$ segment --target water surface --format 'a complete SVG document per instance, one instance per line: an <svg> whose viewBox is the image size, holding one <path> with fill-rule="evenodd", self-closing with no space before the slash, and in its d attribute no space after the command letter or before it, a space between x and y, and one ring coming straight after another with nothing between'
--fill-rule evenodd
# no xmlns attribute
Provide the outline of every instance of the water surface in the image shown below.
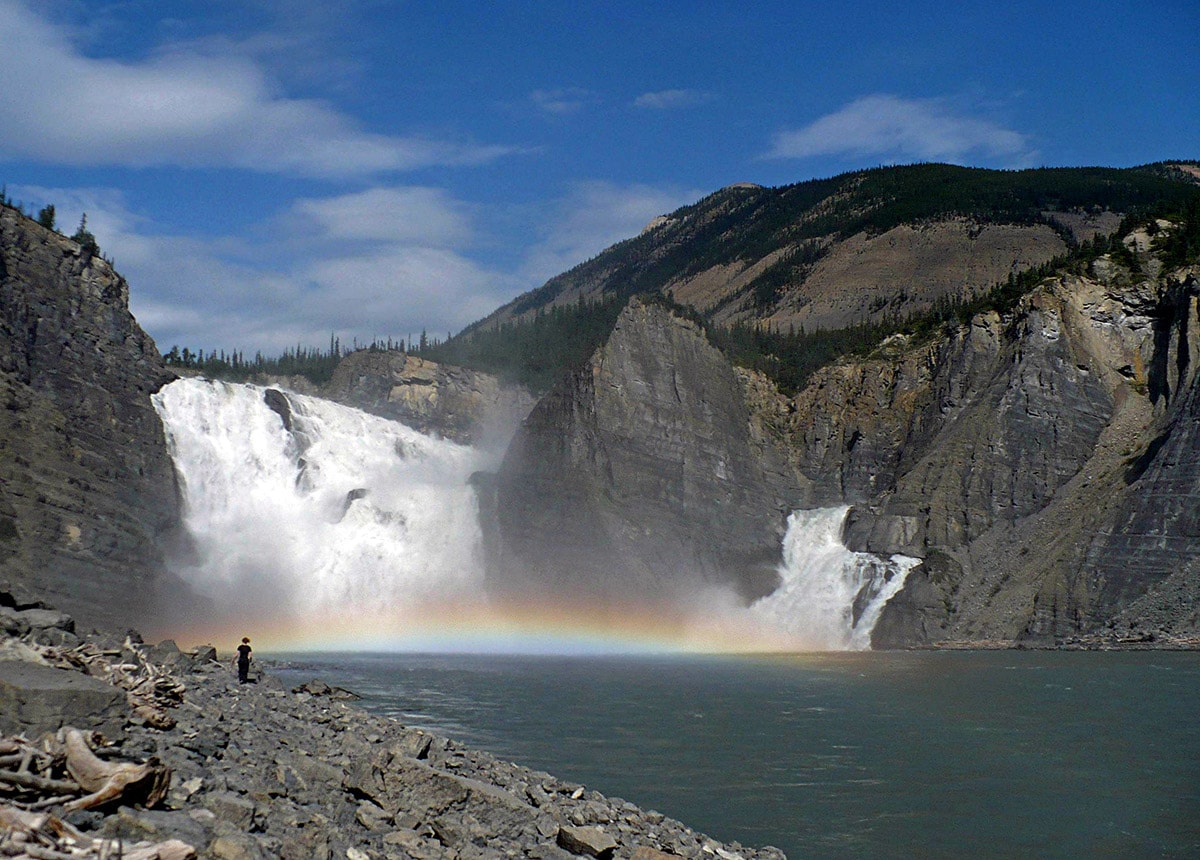
<svg viewBox="0 0 1200 860"><path fill-rule="evenodd" d="M290 655L285 680L296 683L316 676L361 694L366 708L674 817L720 840L781 847L794 860L805 858L1083 858L1200 857L1200 653L922 652L801 655L756 658L475 656L469 655Z"/></svg>

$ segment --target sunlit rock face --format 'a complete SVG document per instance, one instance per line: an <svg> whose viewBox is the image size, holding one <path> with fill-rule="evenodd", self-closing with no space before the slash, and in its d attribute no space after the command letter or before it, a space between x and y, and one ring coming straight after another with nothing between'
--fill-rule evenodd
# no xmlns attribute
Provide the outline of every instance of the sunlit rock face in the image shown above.
<svg viewBox="0 0 1200 860"><path fill-rule="evenodd" d="M534 403L533 396L522 387L502 384L495 376L463 368L433 362L395 350L360 350L342 358L329 383L318 393L332 400L387 418L401 422L424 433L433 433L459 443L491 447L507 442L515 425L528 414Z"/></svg>
<svg viewBox="0 0 1200 860"><path fill-rule="evenodd" d="M170 377L152 340L138 325L128 310L128 286L106 261L7 207L0 207L0 402L0 575L0 579L47 599L85 623L133 623L144 619L164 568L162 544L177 523L178 507L174 475L160 424L149 397Z"/></svg>
<svg viewBox="0 0 1200 860"><path fill-rule="evenodd" d="M696 592L706 586L725 587L748 599L768 593L778 585L777 566L789 501L766 471L737 375L697 326L660 305L634 300L623 312L610 339L581 370L568 376L538 404L516 435L485 499L490 529L489 577L494 587L516 591L560 594L566 599L622 600Z"/></svg>

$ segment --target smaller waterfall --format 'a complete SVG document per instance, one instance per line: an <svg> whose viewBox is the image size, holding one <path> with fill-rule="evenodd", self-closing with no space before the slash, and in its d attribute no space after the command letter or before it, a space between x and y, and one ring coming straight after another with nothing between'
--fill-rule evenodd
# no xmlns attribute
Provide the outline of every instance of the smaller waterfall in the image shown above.
<svg viewBox="0 0 1200 860"><path fill-rule="evenodd" d="M920 560L896 554L887 559L872 554L851 552L841 542L841 533L848 507L796 511L789 517L780 572L782 583L774 593L756 602L750 612L793 636L815 650L862 650L870 648L870 635L886 602L900 590L908 573Z"/></svg>

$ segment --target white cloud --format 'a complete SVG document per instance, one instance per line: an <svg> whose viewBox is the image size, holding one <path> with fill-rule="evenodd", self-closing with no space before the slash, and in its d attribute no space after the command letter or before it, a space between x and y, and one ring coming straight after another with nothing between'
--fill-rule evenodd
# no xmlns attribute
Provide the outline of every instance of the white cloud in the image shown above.
<svg viewBox="0 0 1200 860"><path fill-rule="evenodd" d="M807 158L817 156L843 154L901 159L963 161L969 158L981 158L1000 161L1006 166L1024 166L1037 158L1025 136L988 120L962 114L944 99L909 100L886 94L877 94L860 98L800 129L776 134L768 156L778 158Z"/></svg>
<svg viewBox="0 0 1200 860"><path fill-rule="evenodd" d="M472 164L492 159L512 151L506 148L371 133L321 101L282 96L260 63L241 53L221 53L196 46L167 46L150 59L134 62L89 58L78 51L65 30L36 15L20 0L0 0L0 28L5 48L0 54L0 158L20 156L43 162L79 165L120 165L231 166L254 170L317 176L342 176L411 169L432 164Z"/></svg>
<svg viewBox="0 0 1200 860"><path fill-rule="evenodd" d="M467 207L451 198L441 189L422 187L383 187L337 197L300 200L294 206L295 215L311 221L326 238L344 240L368 240L439 247L460 246L469 241L472 233Z"/></svg>
<svg viewBox="0 0 1200 860"><path fill-rule="evenodd" d="M158 233L153 222L131 211L122 194L111 189L10 186L8 193L34 207L54 202L62 231L70 234L84 211L103 252L115 259L118 270L129 279L133 314L164 351L172 346L247 351L275 355L298 344L323 346L333 332L345 343L419 334L422 329L438 336L457 331L522 293L623 239L637 235L650 219L700 197L697 191L587 181L574 186L560 199L525 214L526 222L518 232L540 236L504 266L480 262L471 252L498 239L482 232L476 222L491 226L502 214L472 207L437 187L382 186L344 195L296 200L283 214L236 233L209 237Z"/></svg>
<svg viewBox="0 0 1200 860"><path fill-rule="evenodd" d="M202 348L261 350L270 356L297 344L322 345L333 331L348 345L355 338L364 343L376 337L406 337L426 329L441 336L486 315L525 287L514 275L481 265L466 254L475 239L468 207L437 188L383 187L341 196L298 200L287 213L239 234L207 238L156 233L151 222L130 211L120 193L107 189L60 189L10 185L9 194L38 206L54 201L62 232L72 233L83 210L104 254L114 257L118 270L129 279L133 314L164 350L174 345Z"/></svg>
<svg viewBox="0 0 1200 860"><path fill-rule="evenodd" d="M636 107L646 109L663 110L690 107L711 101L715 97L711 93L690 89L670 89L660 91L644 93L636 98L632 104Z"/></svg>
<svg viewBox="0 0 1200 860"><path fill-rule="evenodd" d="M703 194L694 190L670 189L638 184L623 186L607 182L593 181L576 184L565 197L553 205L545 220L547 225L542 238L528 250L521 272L531 286L538 286L550 278L590 258L616 242L638 235L650 220L699 198Z"/></svg>
<svg viewBox="0 0 1200 860"><path fill-rule="evenodd" d="M574 87L532 91L529 97L535 106L543 112L560 115L574 113L596 100L595 94L586 89Z"/></svg>

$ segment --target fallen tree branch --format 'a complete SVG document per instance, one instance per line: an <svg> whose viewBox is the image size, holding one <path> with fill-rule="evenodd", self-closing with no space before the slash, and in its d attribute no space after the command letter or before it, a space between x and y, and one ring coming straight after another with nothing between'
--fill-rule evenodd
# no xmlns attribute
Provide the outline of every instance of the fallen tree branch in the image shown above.
<svg viewBox="0 0 1200 860"><path fill-rule="evenodd" d="M59 780L38 776L34 774L0 770L0 782L57 794L77 794L82 789L78 783L64 780Z"/></svg>

